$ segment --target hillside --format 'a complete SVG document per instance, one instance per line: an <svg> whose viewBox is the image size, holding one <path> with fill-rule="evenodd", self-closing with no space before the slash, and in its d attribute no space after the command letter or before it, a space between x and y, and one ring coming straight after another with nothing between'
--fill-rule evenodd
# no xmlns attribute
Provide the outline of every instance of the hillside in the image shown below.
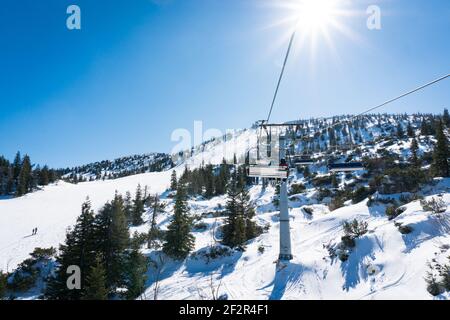
<svg viewBox="0 0 450 320"><path fill-rule="evenodd" d="M158 299L211 299L210 286L217 287L219 294L233 299L431 299L425 279L432 258L445 264L450 252L450 213L447 208L450 201L450 180L446 178L433 178L427 175L436 139L433 124L437 117L430 115L386 115L368 115L351 120L349 116L297 121L298 130L289 142L296 152L311 154L315 162L309 167L292 167L289 176L291 231L294 260L287 264L277 264L279 227L276 188L272 183L249 182L250 199L256 209L255 222L264 229L263 233L247 243L245 252L220 245L220 227L226 218L223 209L226 205L227 195L207 197L203 194L191 195L188 202L197 227L192 230L195 237L195 250L185 261L175 261L164 256L163 263L150 266L145 292L140 296L144 299L153 299L158 286ZM168 191L172 170L142 173L109 180L100 179L76 184L60 181L19 198L0 200L0 269L11 272L37 247L56 247L65 240L67 228L73 225L80 214L81 205L88 195L95 212L117 192L121 194L130 191L132 195L137 185L146 186L148 194L160 194L166 208L156 221L159 228L166 230L172 216L174 203L172 192ZM187 168L191 170L200 169L209 164L216 168L225 160L230 164L235 157L242 164L248 152L256 144L257 130L253 128L212 140L186 152L186 159L174 159L176 176L181 177ZM354 219L368 223L367 232L356 238L354 248L342 247L343 223ZM329 174L326 163L331 159L336 162L363 161L366 169L350 173ZM414 137L420 159L419 175L411 175L411 146ZM147 207L143 225L131 228L131 232L148 232L151 209ZM163 256L160 250L143 248L142 252L154 262ZM424 201L439 200L443 209L433 213L424 206ZM94 165L73 172L87 176L98 175ZM18 297L35 298L40 294L38 287ZM116 167L105 165L100 176L108 175ZM135 161L136 166L126 165L139 173L143 165ZM408 226L410 233L401 233L402 226ZM444 292L436 298L445 299L450 296ZM31 235L31 230L37 226L37 235ZM341 259L344 253L348 259Z"/></svg>

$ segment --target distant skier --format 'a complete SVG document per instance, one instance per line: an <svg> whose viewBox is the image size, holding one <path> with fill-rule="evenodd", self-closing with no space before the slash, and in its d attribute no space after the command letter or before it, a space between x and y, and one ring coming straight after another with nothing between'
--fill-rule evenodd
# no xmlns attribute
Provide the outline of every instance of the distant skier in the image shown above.
<svg viewBox="0 0 450 320"><path fill-rule="evenodd" d="M37 226L34 230L34 234L36 235L38 230Z"/></svg>

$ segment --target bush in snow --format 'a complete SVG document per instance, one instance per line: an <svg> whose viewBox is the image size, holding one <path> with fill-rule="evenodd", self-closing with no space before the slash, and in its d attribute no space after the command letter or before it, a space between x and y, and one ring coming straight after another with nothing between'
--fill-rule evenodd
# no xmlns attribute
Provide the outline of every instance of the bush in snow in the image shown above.
<svg viewBox="0 0 450 320"><path fill-rule="evenodd" d="M423 211L430 212L437 214L445 212L447 208L447 205L442 199L438 198L437 199L433 197L430 201L425 200L421 200L420 203L422 207Z"/></svg>
<svg viewBox="0 0 450 320"><path fill-rule="evenodd" d="M306 188L303 184L299 183L295 183L290 186L290 188L289 195L293 195L303 193L306 189Z"/></svg>
<svg viewBox="0 0 450 320"><path fill-rule="evenodd" d="M395 225L398 229L400 233L404 234L408 234L412 232L413 230L414 229L410 226L406 225L407 226L400 224L402 223L395 223Z"/></svg>
<svg viewBox="0 0 450 320"><path fill-rule="evenodd" d="M371 190L365 187L361 187L354 191L351 198L353 203L358 203L362 201L366 198L373 193Z"/></svg>
<svg viewBox="0 0 450 320"><path fill-rule="evenodd" d="M357 238L367 233L368 229L368 223L363 221L360 222L356 219L352 220L354 221L348 222L349 221L344 222L343 226L345 235L353 238Z"/></svg>
<svg viewBox="0 0 450 320"><path fill-rule="evenodd" d="M356 246L356 244L355 240L352 236L348 235L346 235L341 237L342 244L347 248L352 248Z"/></svg>
<svg viewBox="0 0 450 320"><path fill-rule="evenodd" d="M443 287L442 287L434 274L430 272L427 272L427 277L426 275L425 280L427 284L427 290L431 295L436 296L443 293L444 291Z"/></svg>
<svg viewBox="0 0 450 320"><path fill-rule="evenodd" d="M316 187L320 187L330 185L332 182L332 176L330 175L328 176L315 177L312 181L312 184Z"/></svg>
<svg viewBox="0 0 450 320"><path fill-rule="evenodd" d="M396 207L395 205L391 205L387 207L385 212L389 220L391 220L395 218L405 211L406 209L407 208Z"/></svg>
<svg viewBox="0 0 450 320"><path fill-rule="evenodd" d="M427 290L431 295L435 296L440 294L446 291L450 291L450 264L442 265L433 260L433 263L429 263L428 266L430 270L427 273L425 280L427 284ZM447 258L450 260L450 257Z"/></svg>
<svg viewBox="0 0 450 320"><path fill-rule="evenodd" d="M191 254L191 258L197 260L201 259L206 260L206 263L208 263L212 260L232 255L234 251L229 247L227 246L216 244L218 245L215 245L209 246Z"/></svg>
<svg viewBox="0 0 450 320"><path fill-rule="evenodd" d="M314 209L311 207L304 207L302 208L304 212L310 215L313 215Z"/></svg>
<svg viewBox="0 0 450 320"><path fill-rule="evenodd" d="M265 247L263 245L259 245L261 246L258 246L258 252L261 254L263 254L265 250Z"/></svg>
<svg viewBox="0 0 450 320"><path fill-rule="evenodd" d="M335 196L331 201L328 206L329 210L332 211L333 211L340 208L344 206L344 198L340 196Z"/></svg>

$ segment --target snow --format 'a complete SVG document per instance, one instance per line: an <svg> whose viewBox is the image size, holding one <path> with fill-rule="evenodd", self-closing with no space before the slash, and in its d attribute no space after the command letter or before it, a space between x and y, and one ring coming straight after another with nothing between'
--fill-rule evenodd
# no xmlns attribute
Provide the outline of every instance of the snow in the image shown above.
<svg viewBox="0 0 450 320"><path fill-rule="evenodd" d="M31 253L35 247L58 247L58 244L64 241L67 228L73 225L80 214L83 201L89 196L94 210L98 210L103 204L112 199L116 190L123 194L127 191L133 192L139 183L143 186L148 185L150 193L161 193L169 186L170 172L161 172L159 173L147 173L114 180L98 181L81 183L76 185L67 183L61 181L55 184L46 187L42 190L28 194L20 198L0 200L0 269L11 271ZM34 227L38 228L37 234L33 236L31 232Z"/></svg>
<svg viewBox="0 0 450 320"><path fill-rule="evenodd" d="M294 259L283 268L274 263L278 255L278 236L279 228L277 211L258 212L258 220L261 225L271 224L268 232L249 242L245 252L236 252L232 255L221 258L208 263L189 258L183 262L171 262L161 277L159 299L199 299L199 292L210 292L211 274L217 287L220 283L220 293L226 293L230 299L430 299L424 279L427 269L427 262L432 259L444 244L450 245L449 228L448 222L428 213L423 213L417 200L406 205L407 210L394 220L413 227L414 231L408 235L402 235L391 220L380 214L378 208L368 208L364 202L341 208L330 213L323 205L313 205L314 212L312 217L304 214L300 208L295 208L290 211L291 221L291 234L294 251ZM357 240L356 248L351 253L348 261L344 262L330 258L324 245L339 241L343 234L342 223L355 218L369 223L369 232ZM196 253L202 252L214 242L209 230L200 234L196 233ZM150 282L150 286L143 296L148 299L153 298L154 283ZM267 200L268 191L255 200L263 203ZM251 196L260 195L260 187L253 187ZM444 201L450 202L450 194L444 194ZM204 219L210 225L218 219ZM264 253L257 251L260 246L264 247ZM209 200L210 209L214 206L213 201Z"/></svg>
<svg viewBox="0 0 450 320"><path fill-rule="evenodd" d="M433 299L426 289L425 275L428 269L427 262L450 255L450 209L439 216L423 211L418 199L402 206L407 210L390 222L384 214L385 205L379 204L367 207L367 199L357 204L346 203L344 207L330 212L324 201L318 202L316 189L310 187L303 193L291 196L289 201L292 245L294 258L290 263L277 264L279 237L279 213L272 201L276 189L270 185L263 189L260 184L250 188L250 196L257 208L256 220L259 225L269 227L265 233L247 243L245 251L231 251L217 259L205 259L212 246L221 248L217 242L219 226L224 222L224 217L207 215L226 205L226 197L222 196L207 200L199 198L190 200L191 214L204 217L199 221L208 227L192 232L196 237L194 255L183 261L174 261L167 258L159 276L158 299L209 299L211 294L211 283L218 288L219 295L226 294L229 299ZM64 241L67 228L73 225L80 213L82 203L88 195L96 211L106 202L112 199L116 191L123 194L127 191L133 193L137 185L148 186L148 193L162 193L169 187L171 170L163 172L145 173L113 180L98 181L70 184L61 181L20 198L0 198L0 269L11 271L37 247L57 247ZM256 139L255 131L251 129L238 132L226 141L216 140L201 147L192 157L181 163L175 168L179 177L186 165L191 168L210 163L219 164L224 159L242 158ZM338 244L343 234L342 223L354 219L368 222L368 232L356 240L356 246L345 263L335 257L330 257L327 246ZM450 202L450 179L440 179L434 185L421 190L429 198L440 194L447 206ZM148 272L149 279L142 299L153 299L158 271L151 267ZM162 201L167 203L166 212L158 217L157 223L163 230L168 226L173 205L172 200L163 196ZM376 137L380 135L380 129L370 122L368 131L359 132L365 142L369 139L369 131ZM393 151L408 157L409 141L402 143L403 150L396 144L388 148ZM395 223L412 226L414 232L404 235L400 233ZM160 252L144 249L145 253L156 262L162 256ZM292 174L291 183L304 182L302 176ZM375 153L383 142L374 145L366 152ZM148 224L130 230L144 232L148 229ZM312 216L303 210L306 205L313 210ZM36 226L39 232L32 237L31 230ZM437 299L447 299L449 294L442 294ZM428 151L427 146L420 144L421 151ZM388 195L398 199L401 195Z"/></svg>

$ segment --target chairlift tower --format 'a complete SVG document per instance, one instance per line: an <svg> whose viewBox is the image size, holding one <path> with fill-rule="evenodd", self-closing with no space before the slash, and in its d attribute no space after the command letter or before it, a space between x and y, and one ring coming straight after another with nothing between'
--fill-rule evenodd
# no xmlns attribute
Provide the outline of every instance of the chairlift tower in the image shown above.
<svg viewBox="0 0 450 320"><path fill-rule="evenodd" d="M290 223L288 203L287 182L287 178L281 180L280 191L280 199L279 203L280 211L280 247L279 260L292 260L293 258L291 247L290 228ZM279 140L280 144L280 159L286 159L286 140L285 136L280 136Z"/></svg>
<svg viewBox="0 0 450 320"><path fill-rule="evenodd" d="M279 260L284 260L284 261L293 259L291 246L289 212L288 203L287 182L289 174L289 168L287 160L286 143L286 136L282 134L278 135L279 147L279 152L278 156L279 163L273 163L273 161L269 161L269 163L264 163L260 156L260 151L264 149L258 145L257 151L258 149L257 163L249 166L248 171L248 176L250 177L274 179L280 182L279 208L280 212L279 218L280 222L280 242ZM260 127L261 130L267 130L268 127L284 127L288 125L265 125ZM272 157L272 145L271 143L267 145L266 151L268 157ZM268 141L271 139L271 133L267 133ZM258 142L262 142L260 138Z"/></svg>

